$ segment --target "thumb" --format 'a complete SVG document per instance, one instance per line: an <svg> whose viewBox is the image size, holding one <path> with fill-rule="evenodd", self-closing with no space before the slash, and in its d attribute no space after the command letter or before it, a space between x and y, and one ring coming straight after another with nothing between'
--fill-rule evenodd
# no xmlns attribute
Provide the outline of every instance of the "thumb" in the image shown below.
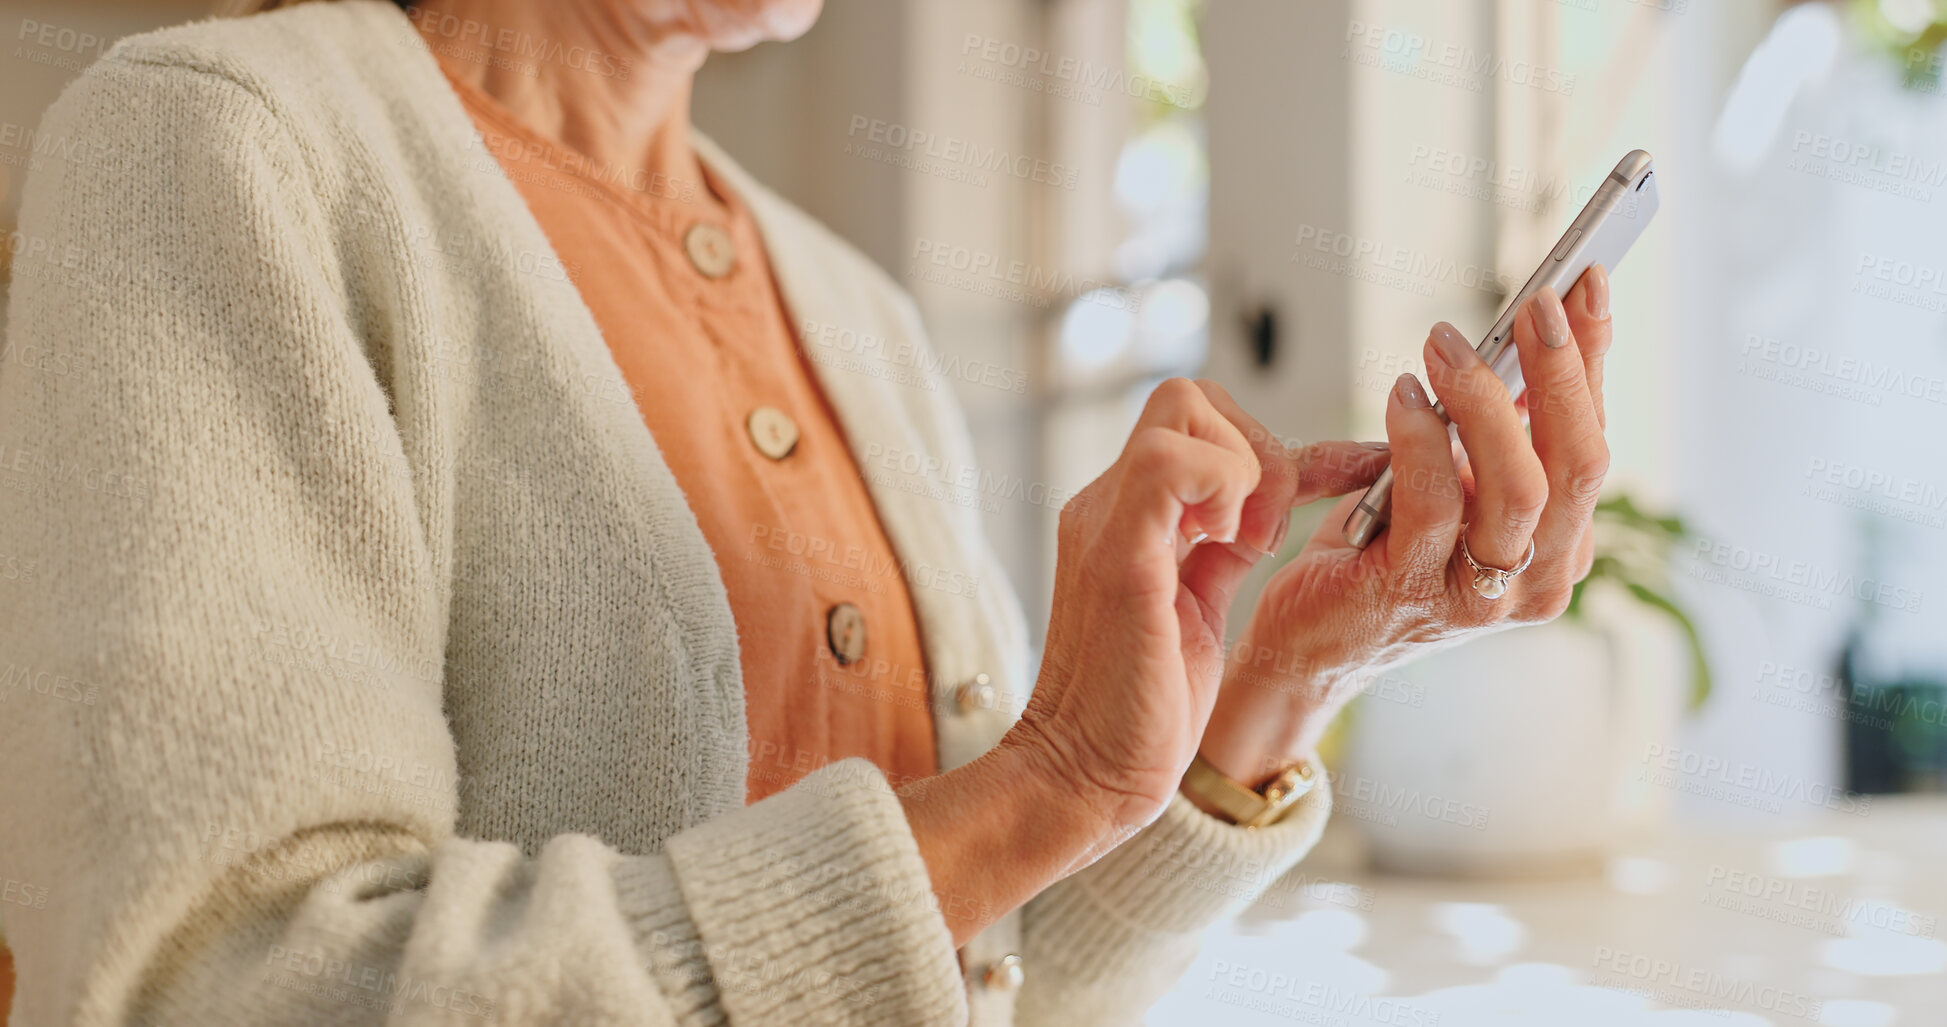
<svg viewBox="0 0 1947 1027"><path fill-rule="evenodd" d="M1290 472L1298 482L1293 506L1304 505L1323 498L1342 495L1371 485L1389 464L1391 455L1387 443L1365 443L1346 441L1327 441L1309 444L1293 454Z"/></svg>

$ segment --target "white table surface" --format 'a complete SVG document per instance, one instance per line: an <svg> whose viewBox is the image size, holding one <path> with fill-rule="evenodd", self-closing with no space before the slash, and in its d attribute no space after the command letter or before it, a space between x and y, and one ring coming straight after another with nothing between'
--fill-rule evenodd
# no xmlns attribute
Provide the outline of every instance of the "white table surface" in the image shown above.
<svg viewBox="0 0 1947 1027"><path fill-rule="evenodd" d="M1280 909L1253 908L1238 923L1214 929L1183 982L1148 1015L1151 1027L1213 1024L1350 1027L1470 1027L1474 1025L1774 1027L1947 1027L1947 797L1875 797L1871 816L1838 815L1748 831L1688 825L1655 842L1620 849L1603 871L1568 879L1477 881L1396 876L1367 870L1354 827L1338 821L1303 866L1304 887L1284 893Z"/></svg>

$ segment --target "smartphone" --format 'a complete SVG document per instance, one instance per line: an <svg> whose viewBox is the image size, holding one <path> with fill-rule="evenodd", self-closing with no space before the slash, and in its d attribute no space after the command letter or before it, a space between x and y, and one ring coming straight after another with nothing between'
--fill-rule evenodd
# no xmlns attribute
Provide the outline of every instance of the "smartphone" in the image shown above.
<svg viewBox="0 0 1947 1027"><path fill-rule="evenodd" d="M1651 155L1641 149L1631 151L1619 162L1520 291L1511 300L1475 351L1507 387L1511 396L1520 397L1525 385L1513 337L1513 323L1523 303L1547 286L1564 297L1587 268L1598 263L1612 273L1658 209L1658 191ZM1354 547L1365 548L1388 523L1394 474L1389 466L1367 490L1344 524L1344 538ZM1434 411L1445 420L1444 404L1435 404Z"/></svg>

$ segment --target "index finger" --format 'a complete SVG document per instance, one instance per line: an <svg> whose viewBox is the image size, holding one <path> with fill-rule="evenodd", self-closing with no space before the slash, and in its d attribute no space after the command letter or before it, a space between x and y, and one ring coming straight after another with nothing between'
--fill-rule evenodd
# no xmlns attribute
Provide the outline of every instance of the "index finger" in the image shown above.
<svg viewBox="0 0 1947 1027"><path fill-rule="evenodd" d="M1343 441L1318 442L1294 448L1283 441L1243 409L1221 385L1201 378L1197 383L1217 411L1239 429L1258 458L1262 473L1258 486L1245 503L1238 540L1267 555L1273 555L1280 546L1290 521L1290 511L1296 506L1370 485L1386 467L1390 455L1386 444Z"/></svg>
<svg viewBox="0 0 1947 1027"><path fill-rule="evenodd" d="M1563 300L1568 322L1584 364L1584 375L1599 427L1607 428L1603 402L1603 364L1612 341L1612 324L1610 316L1610 283L1605 267L1595 263L1585 271Z"/></svg>
<svg viewBox="0 0 1947 1027"><path fill-rule="evenodd" d="M1131 436L1131 446L1149 427L1179 433L1214 447L1213 456L1234 455L1247 471L1246 499L1259 486L1262 473L1261 461L1242 431L1209 401L1204 383L1179 377L1164 380L1152 393ZM1240 503L1236 511L1225 510L1214 519L1220 523L1210 523L1212 511L1186 513L1184 530L1187 534L1193 527L1201 532L1233 540L1248 539L1247 524L1241 517L1242 507Z"/></svg>

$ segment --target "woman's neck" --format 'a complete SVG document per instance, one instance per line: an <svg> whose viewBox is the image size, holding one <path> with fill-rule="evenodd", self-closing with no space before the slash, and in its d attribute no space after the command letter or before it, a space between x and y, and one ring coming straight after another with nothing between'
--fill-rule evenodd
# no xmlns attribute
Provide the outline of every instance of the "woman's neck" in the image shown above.
<svg viewBox="0 0 1947 1027"><path fill-rule="evenodd" d="M704 40L687 27L684 0L418 0L409 14L419 31L450 71L496 100L527 127L594 160L613 167L645 171L696 185L695 196L710 197L690 136L689 103L694 74L710 51Z"/></svg>

